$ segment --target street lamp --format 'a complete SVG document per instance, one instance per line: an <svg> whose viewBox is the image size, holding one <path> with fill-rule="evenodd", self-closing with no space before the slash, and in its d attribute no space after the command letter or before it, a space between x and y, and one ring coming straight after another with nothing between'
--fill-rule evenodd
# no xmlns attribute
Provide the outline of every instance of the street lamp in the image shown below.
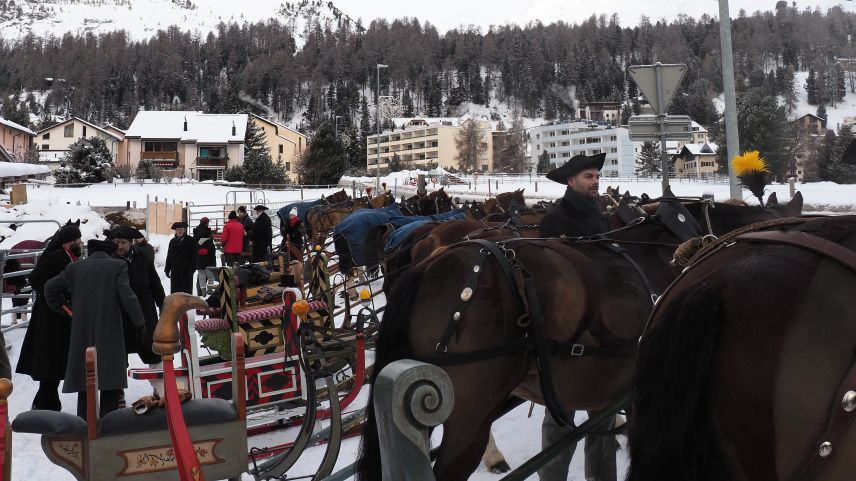
<svg viewBox="0 0 856 481"><path fill-rule="evenodd" d="M376 99L376 123L377 138L376 140L377 150L376 181L375 192L380 192L380 180L379 176L380 154L380 82L379 73L381 68L387 68L388 65L378 63L376 66L377 68L377 74L376 78L377 84Z"/></svg>

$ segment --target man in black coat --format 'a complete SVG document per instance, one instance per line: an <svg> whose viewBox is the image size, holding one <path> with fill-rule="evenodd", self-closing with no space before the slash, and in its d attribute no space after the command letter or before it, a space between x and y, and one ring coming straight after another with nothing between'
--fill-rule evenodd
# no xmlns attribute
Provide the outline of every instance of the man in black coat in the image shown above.
<svg viewBox="0 0 856 481"><path fill-rule="evenodd" d="M540 232L541 237L558 237L564 235L570 237L576 237L596 235L608 231L608 223L601 210L598 200L600 171L603 165L606 153L591 156L577 155L562 166L548 173L546 178L567 186L566 191L559 205L551 209L544 217L541 223Z"/></svg>
<svg viewBox="0 0 856 481"><path fill-rule="evenodd" d="M600 171L604 163L605 153L592 156L577 155L562 166L548 173L546 178L567 186L566 191L559 205L552 208L543 218L540 228L540 237L558 237L564 235L570 237L592 236L608 232L608 223L600 208L598 200ZM585 479L596 481L615 481L617 476L615 460L616 444L614 435L590 435L585 437ZM569 464L577 445L572 445L568 450L561 453L537 471L541 481L564 481L568 479ZM542 447L546 448L564 437L573 427L558 425L547 410L542 425ZM609 422L599 428L605 430L612 429L614 425L614 417ZM590 417L597 412L589 412Z"/></svg>
<svg viewBox="0 0 856 481"><path fill-rule="evenodd" d="M170 241L167 255L165 263L165 272L167 277L171 279L171 293L182 292L192 294L193 275L196 267L196 244L192 237L186 235L187 223L183 222L175 222L171 227L175 231L175 235Z"/></svg>
<svg viewBox="0 0 856 481"><path fill-rule="evenodd" d="M213 273L212 275L207 268L216 266L216 248L213 239L208 217L202 217L199 224L193 230L193 237L196 244L197 254L196 260L197 278L197 289L198 295L203 296L209 279L214 279Z"/></svg>
<svg viewBox="0 0 856 481"><path fill-rule="evenodd" d="M268 207L261 205L257 205L254 209L257 215L256 219L252 228L252 262L260 262L266 260L269 252L272 247L272 237L273 233L271 219L266 213Z"/></svg>
<svg viewBox="0 0 856 481"><path fill-rule="evenodd" d="M68 318L52 310L46 302L44 289L47 282L64 271L65 267L78 259L82 252L81 232L78 224L66 224L53 235L29 276L30 283L36 295L31 317L20 352L16 372L30 375L34 380L39 381L39 387L32 404L33 409L61 411L62 407L58 392L59 383L65 378L71 333L71 325Z"/></svg>
<svg viewBox="0 0 856 481"><path fill-rule="evenodd" d="M135 236L135 229L125 226L121 226L113 231L112 239L117 246L116 255L128 263L128 272L130 287L137 297L145 321L146 335L141 345L126 345L128 352L137 352L141 360L148 364L156 364L162 361L160 356L152 352L152 336L158 320L158 311L162 307L165 296L165 292L154 264L154 260L143 250L139 250L133 243ZM128 314L123 312L123 317L126 321L124 327L129 327ZM126 335L126 340L134 339Z"/></svg>
<svg viewBox="0 0 856 481"><path fill-rule="evenodd" d="M123 397L123 391L127 386L127 357L122 312L126 313L130 322L129 328L135 330L137 339L145 338L145 323L139 303L129 284L127 263L113 256L117 246L112 242L93 239L87 242L89 256L84 260L71 264L61 273L46 283L44 289L47 305L57 313L71 312L71 333L63 392L68 393L78 392L77 415L86 419L87 409L85 350L92 346L96 347L98 388L100 392L100 417L118 408Z"/></svg>
<svg viewBox="0 0 856 481"><path fill-rule="evenodd" d="M242 258L247 259L251 254L251 250L250 243L254 226L253 220L249 217L245 206L239 206L237 212L238 219L244 229L244 234L242 244Z"/></svg>

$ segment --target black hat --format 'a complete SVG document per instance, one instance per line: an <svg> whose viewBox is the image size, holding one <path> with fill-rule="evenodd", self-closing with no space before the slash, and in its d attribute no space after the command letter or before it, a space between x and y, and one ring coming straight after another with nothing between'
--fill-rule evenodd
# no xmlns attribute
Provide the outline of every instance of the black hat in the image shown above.
<svg viewBox="0 0 856 481"><path fill-rule="evenodd" d="M185 230L188 226L188 224L184 222L179 221L174 223L171 228L173 230L175 230L179 228L185 228Z"/></svg>
<svg viewBox="0 0 856 481"><path fill-rule="evenodd" d="M255 211L264 210L269 210L269 208L263 205L256 205L254 208Z"/></svg>
<svg viewBox="0 0 856 481"><path fill-rule="evenodd" d="M87 242L87 250L90 255L96 252L105 252L111 254L115 252L117 248L116 243L109 241L104 241L96 239L92 239Z"/></svg>
<svg viewBox="0 0 856 481"><path fill-rule="evenodd" d="M235 211L231 211L228 215L228 219L232 220L233 219L237 219L237 215Z"/></svg>
<svg viewBox="0 0 856 481"><path fill-rule="evenodd" d="M246 212L246 207L244 206L239 206L237 210L239 212L247 213Z"/></svg>
<svg viewBox="0 0 856 481"><path fill-rule="evenodd" d="M114 229L104 229L102 232L105 237L105 239L110 240L114 238L115 234Z"/></svg>
<svg viewBox="0 0 856 481"><path fill-rule="evenodd" d="M79 228L76 224L69 224L60 228L55 235L58 239L60 244L76 240L81 238L82 236L81 232Z"/></svg>
<svg viewBox="0 0 856 481"><path fill-rule="evenodd" d="M136 234L140 234L138 230L128 226L119 226L112 231L112 239L123 239L131 241L136 238Z"/></svg>
<svg viewBox="0 0 856 481"><path fill-rule="evenodd" d="M605 160L606 153L601 153L590 156L582 154L574 156L570 160L560 167L553 170L545 175L548 179L561 184L567 184L568 178L573 176L585 169L594 168L601 170Z"/></svg>

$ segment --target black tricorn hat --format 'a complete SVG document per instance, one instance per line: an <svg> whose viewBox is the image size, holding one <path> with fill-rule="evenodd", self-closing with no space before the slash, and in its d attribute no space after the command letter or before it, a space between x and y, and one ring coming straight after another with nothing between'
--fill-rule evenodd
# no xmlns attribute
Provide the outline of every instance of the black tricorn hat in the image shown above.
<svg viewBox="0 0 856 481"><path fill-rule="evenodd" d="M582 154L573 157L563 165L545 174L548 179L561 184L567 184L567 179L586 169L593 168L601 170L605 160L606 153L602 153L589 156Z"/></svg>
<svg viewBox="0 0 856 481"><path fill-rule="evenodd" d="M131 241L137 238L142 237L142 234L136 229L132 227L126 226L119 226L112 231L112 239L123 239Z"/></svg>
<svg viewBox="0 0 856 481"><path fill-rule="evenodd" d="M263 205L256 205L254 208L255 211L264 210L269 210L269 208Z"/></svg>
<svg viewBox="0 0 856 481"><path fill-rule="evenodd" d="M176 222L172 225L171 229L174 230L180 228L185 228L185 230L188 226L188 224L180 221L181 222Z"/></svg>

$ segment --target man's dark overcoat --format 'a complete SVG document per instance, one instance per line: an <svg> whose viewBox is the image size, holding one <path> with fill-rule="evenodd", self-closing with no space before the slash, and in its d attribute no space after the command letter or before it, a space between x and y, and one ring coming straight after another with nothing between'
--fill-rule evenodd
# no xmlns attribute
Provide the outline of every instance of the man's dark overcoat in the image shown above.
<svg viewBox="0 0 856 481"><path fill-rule="evenodd" d="M540 230L541 237L558 237L563 235L574 237L597 235L608 231L608 222L601 210L597 199L590 198L568 187L558 206L553 207L542 219Z"/></svg>

